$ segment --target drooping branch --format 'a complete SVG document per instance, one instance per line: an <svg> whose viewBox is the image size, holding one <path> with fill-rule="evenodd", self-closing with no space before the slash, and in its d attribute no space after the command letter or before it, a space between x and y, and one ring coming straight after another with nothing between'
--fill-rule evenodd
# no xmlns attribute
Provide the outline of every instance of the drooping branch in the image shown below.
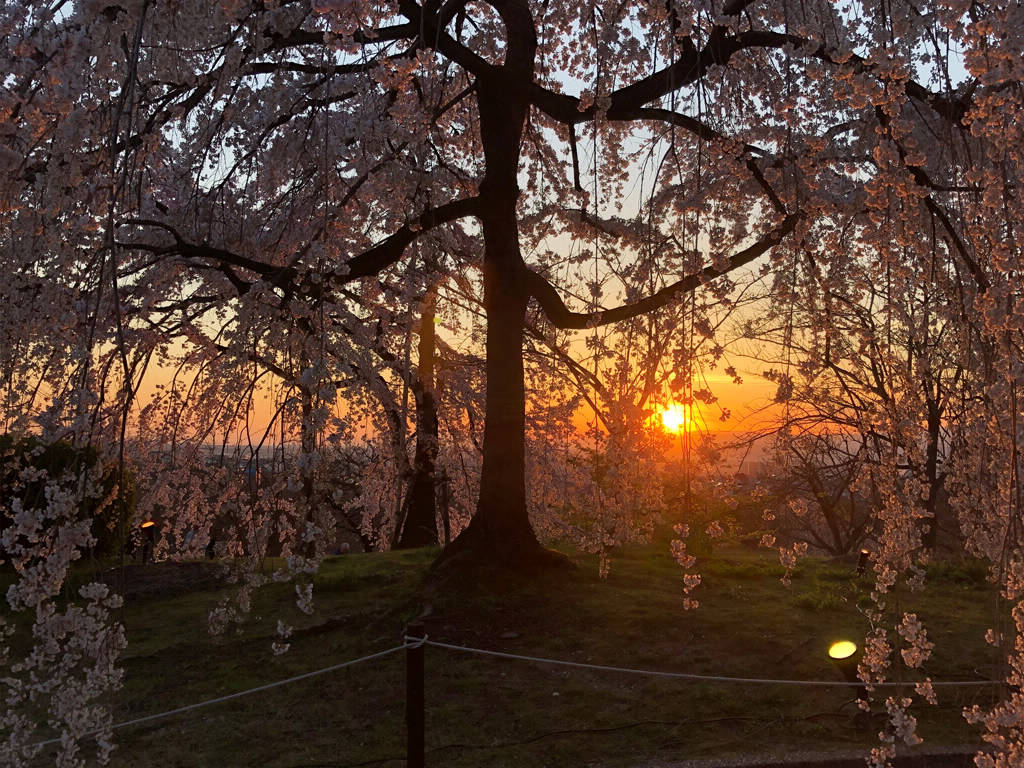
<svg viewBox="0 0 1024 768"><path fill-rule="evenodd" d="M453 201L427 210L376 245L351 259L331 278L334 283L348 282L357 279L377 274L398 261L402 256L406 247L424 233L437 227L465 217L477 215L479 207L479 197L473 197Z"/></svg>
<svg viewBox="0 0 1024 768"><path fill-rule="evenodd" d="M369 45L415 38L419 30L410 21L371 29L365 29L355 30L352 34L353 41L360 44ZM312 30L297 28L286 34L276 33L268 29L264 34L274 42L266 50L277 51L295 47L310 46L323 46L327 40L322 30Z"/></svg>
<svg viewBox="0 0 1024 768"><path fill-rule="evenodd" d="M609 324L632 318L665 307L682 294L732 271L746 265L767 252L793 231L800 216L791 213L778 226L754 244L734 254L723 267L708 266L699 272L685 277L638 301L610 309L587 313L572 312L566 305L554 287L544 278L532 270L526 269L526 276L531 294L540 304L549 320L557 327L568 329L585 329Z"/></svg>
<svg viewBox="0 0 1024 768"><path fill-rule="evenodd" d="M974 281L979 293L984 294L989 290L989 281L981 266L968 249L961 235L956 229L944 208L937 202L932 194L924 196L924 202L930 213L940 222L947 234L954 249L966 266ZM935 186L925 170L918 165L907 162L907 151L903 144L892 135L890 119L881 108L875 107L875 114L881 127L888 132L897 149L898 155L903 165L913 177L915 182L924 189L934 190Z"/></svg>
<svg viewBox="0 0 1024 768"><path fill-rule="evenodd" d="M651 120L681 127L705 141L723 141L728 138L699 119L669 109L648 108L624 109L609 113L609 121ZM765 150L752 144L744 143L742 147L742 155L745 159L745 164L777 213L785 215L786 209L782 200L767 180L756 158L760 157L771 161L771 156Z"/></svg>
<svg viewBox="0 0 1024 768"><path fill-rule="evenodd" d="M321 296L326 283L335 286L377 274L401 260L407 246L419 237L437 227L464 217L475 215L479 198L474 197L453 201L425 211L374 246L352 258L319 280L307 276L300 278L298 267L275 265L241 255L220 247L187 241L173 226L157 220L137 218L124 222L125 226L150 227L162 230L171 236L175 242L163 245L140 241L118 241L118 247L142 250L163 256L177 256L226 268L241 269L254 276L249 282L234 272L227 276L240 293L246 292L257 279L281 288L296 287L300 293L317 299Z"/></svg>
<svg viewBox="0 0 1024 768"><path fill-rule="evenodd" d="M752 30L729 35L724 27L715 27L706 45L698 50L689 38L684 38L682 55L670 65L611 93L607 110L602 115L596 105L581 110L579 98L556 92L535 83L512 83L508 85L528 88L532 104L552 119L565 124L587 123L601 116L609 120L632 119L626 113L640 108L672 92L693 84L707 74L711 67L726 65L735 54L748 49L780 49L790 46L807 56L837 67L843 66L855 73L870 73L874 68L869 61L854 55L839 61L824 45L808 46L808 41L795 35L767 30ZM919 83L909 79L903 84L907 97L925 105L958 128L971 106L975 85L968 86L960 96L934 93ZM683 125L692 130L695 125Z"/></svg>
<svg viewBox="0 0 1024 768"><path fill-rule="evenodd" d="M341 76L373 72L386 63L406 60L415 56L415 48L409 48L393 55L358 63L344 64L313 64L305 62L287 61L260 61L251 63L245 71L246 75L253 76L289 72L330 76Z"/></svg>

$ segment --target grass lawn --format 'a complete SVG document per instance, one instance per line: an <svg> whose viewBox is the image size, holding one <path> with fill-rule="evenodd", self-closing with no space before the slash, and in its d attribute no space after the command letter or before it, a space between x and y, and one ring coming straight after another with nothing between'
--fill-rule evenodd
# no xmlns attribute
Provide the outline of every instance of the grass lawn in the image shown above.
<svg viewBox="0 0 1024 768"><path fill-rule="evenodd" d="M789 588L779 582L782 571L771 554L721 547L697 564L705 582L693 593L702 605L689 613L681 609L681 572L662 542L626 550L614 561L609 579L598 580L594 561L584 557L574 572L553 573L533 582L474 581L425 595L422 582L435 551L342 556L326 561L317 580L315 616L302 616L292 606L290 585L271 585L258 593L250 619L228 636L210 637L205 614L225 592L221 586L131 599L122 613L130 643L123 660L127 681L114 710L118 722L230 693L399 645L407 622L430 606L424 622L430 639L478 648L589 663L737 677L840 680L824 655L830 642L843 636L859 641L869 627L863 612L871 581L855 577L852 563L809 558L802 562ZM857 729L851 688L812 688L687 681L559 667L426 647L427 763L432 766L638 766L664 761L738 754L842 750L873 745L881 720ZM404 653L400 653L272 690L117 731L112 765L128 768L255 766L399 766L404 764ZM918 612L937 647L925 670L935 681L991 678L995 652L982 641L995 605L983 568L969 562L934 565L924 592L896 594L900 609ZM980 744L978 734L961 720L963 706L991 701L993 688L939 689L939 706L914 705L928 747ZM278 617L297 626L289 653L274 657L271 645Z"/></svg>

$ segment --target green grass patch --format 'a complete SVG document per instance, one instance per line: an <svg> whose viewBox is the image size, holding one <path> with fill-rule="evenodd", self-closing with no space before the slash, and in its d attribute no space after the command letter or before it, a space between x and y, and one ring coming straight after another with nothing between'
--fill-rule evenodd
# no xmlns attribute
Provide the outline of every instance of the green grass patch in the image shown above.
<svg viewBox="0 0 1024 768"><path fill-rule="evenodd" d="M581 556L576 571L547 573L531 580L479 579L447 582L444 591L423 588L434 551L357 555L328 559L318 576L313 617L296 612L291 584L273 584L257 592L249 617L225 636L210 637L205 616L230 588L203 588L130 600L123 613L130 644L124 658L126 685L114 707L117 722L242 690L398 645L408 622L430 606L424 621L430 639L471 647L592 664L736 677L840 680L824 653L836 638L861 639L870 628L862 609L872 584L842 563L811 558L803 560L790 587L782 586L776 557L744 548L719 546L697 563L704 582L693 594L702 604L695 612L681 610L681 572L663 546L626 548L614 562L608 580L597 579L595 560ZM427 647L426 660L428 765L435 766L633 766L662 761L759 752L770 755L871 746L882 722L857 729L851 688L772 686L671 679L548 665ZM258 694L118 731L112 766L192 768L261 765L283 768L368 765L401 766L404 760L404 658L400 653ZM919 613L937 647L925 671L935 680L972 679L992 674L993 656L982 635L992 621L991 587L972 564L933 565L928 585L922 592L893 594L891 607ZM971 688L940 690L940 706L914 705L927 746L977 744L981 740L959 715L965 705L987 702L991 691ZM275 657L270 649L278 617L295 626L290 652Z"/></svg>

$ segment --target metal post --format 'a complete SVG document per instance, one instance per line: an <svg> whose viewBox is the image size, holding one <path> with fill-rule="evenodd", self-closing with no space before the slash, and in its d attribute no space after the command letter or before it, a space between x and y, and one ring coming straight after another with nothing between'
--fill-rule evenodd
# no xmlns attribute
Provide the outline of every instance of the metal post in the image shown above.
<svg viewBox="0 0 1024 768"><path fill-rule="evenodd" d="M407 737L407 768L425 768L425 696L424 673L424 646L420 644L406 649L406 715ZM407 626L406 635L409 639L425 637L425 629L421 622L412 622Z"/></svg>

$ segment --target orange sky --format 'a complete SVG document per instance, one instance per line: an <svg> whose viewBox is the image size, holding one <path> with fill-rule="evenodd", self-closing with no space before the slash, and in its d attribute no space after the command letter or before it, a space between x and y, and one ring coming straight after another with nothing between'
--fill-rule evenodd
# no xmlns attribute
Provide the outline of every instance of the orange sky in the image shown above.
<svg viewBox="0 0 1024 768"><path fill-rule="evenodd" d="M746 432L754 431L763 426L777 412L771 401L776 388L775 384L758 375L741 371L744 383L736 385L731 377L711 372L703 377L707 384L718 398L717 402L710 405L698 402L693 405L695 431L701 433ZM276 404L266 388L253 398L254 409L249 422L250 434L262 434L275 413ZM160 368L154 365L143 382L136 397L135 413L151 402L160 384L167 386L173 373L172 369ZM582 432L593 425L594 413L585 407L578 410L574 419L575 427ZM661 425L668 433L679 433L681 426L661 418L660 411L664 410L664 405L657 414ZM671 402L667 405L675 414L686 410L677 403ZM730 412L729 418L723 421L719 418L723 408ZM341 401L338 406L343 409L345 405Z"/></svg>
<svg viewBox="0 0 1024 768"><path fill-rule="evenodd" d="M738 370L743 382L737 385L732 377L721 373L709 372L700 378L719 400L711 404L696 401L691 409L694 415L692 430L701 434L742 433L758 431L779 417L779 405L773 401L778 385L751 371ZM661 427L671 434L678 434L682 426L667 425L661 415L667 408L678 413L685 413L687 409L676 401L670 401L658 407L656 417ZM582 406L574 416L574 425L581 433L594 426L594 412L588 406ZM721 419L723 410L730 412L728 418Z"/></svg>

